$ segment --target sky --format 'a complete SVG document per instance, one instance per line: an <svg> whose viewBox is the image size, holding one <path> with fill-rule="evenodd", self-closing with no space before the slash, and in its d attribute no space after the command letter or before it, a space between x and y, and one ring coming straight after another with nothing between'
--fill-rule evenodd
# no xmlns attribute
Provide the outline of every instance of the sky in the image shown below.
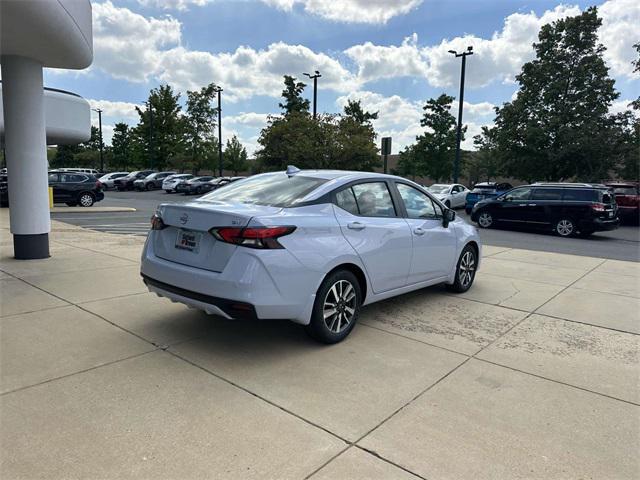
<svg viewBox="0 0 640 480"><path fill-rule="evenodd" d="M603 23L599 31L599 39L606 48L605 59L621 96L611 109L619 112L640 95L640 75L633 73L634 43L640 42L640 4L638 0L577 1L566 3L544 0L111 0L93 3L94 63L84 71L45 69L45 86L69 90L84 96L94 108L103 109L104 142L109 145L114 124L121 121L134 125L137 121L136 105L141 106L152 88L169 83L185 99L187 90L196 90L212 82L222 86L223 141L237 134L251 156L258 146L257 139L270 114L277 114L285 73L308 82L304 95L312 99L312 84L302 73L318 70L322 76L318 81L318 112L339 113L349 99L359 99L367 110L380 112L374 126L379 137L392 136L394 154L413 142L422 131L420 119L424 102L443 93L459 97L460 61L448 52L473 46L475 54L467 58L463 123L469 126L463 148L473 148L472 136L494 120L494 108L511 99L517 90L514 80L523 63L534 58L533 44L542 25L567 16L575 15L591 5L597 6ZM97 113L91 121L97 126ZM457 114L457 102L451 112Z"/></svg>

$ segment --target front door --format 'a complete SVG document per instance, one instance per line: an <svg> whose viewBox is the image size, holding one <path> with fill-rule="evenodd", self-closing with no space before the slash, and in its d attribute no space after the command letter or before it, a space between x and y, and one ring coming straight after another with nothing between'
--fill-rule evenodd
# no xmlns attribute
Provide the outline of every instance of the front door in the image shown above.
<svg viewBox="0 0 640 480"><path fill-rule="evenodd" d="M67 191L62 188L61 179L60 180L61 173L48 173L48 183L49 187L53 189L53 199L55 203L60 203L64 202L69 201L70 197Z"/></svg>
<svg viewBox="0 0 640 480"><path fill-rule="evenodd" d="M497 220L511 223L512 225L525 224L529 221L529 199L531 191L531 187L521 187L511 190L502 196L502 201L498 202L494 205L495 211L494 219Z"/></svg>
<svg viewBox="0 0 640 480"><path fill-rule="evenodd" d="M412 284L448 276L454 267L457 244L456 234L453 226L443 227L443 212L440 206L428 196L414 187L401 183L396 183L399 192L405 207L407 214L406 220L411 229L413 242L413 253L409 277L407 284Z"/></svg>
<svg viewBox="0 0 640 480"><path fill-rule="evenodd" d="M357 253L366 269L372 289L376 294L405 286L410 268L412 249L411 231L405 220L399 216L398 211L392 200L387 183L383 181L376 181L356 184L341 190L336 195L334 210L344 236Z"/></svg>

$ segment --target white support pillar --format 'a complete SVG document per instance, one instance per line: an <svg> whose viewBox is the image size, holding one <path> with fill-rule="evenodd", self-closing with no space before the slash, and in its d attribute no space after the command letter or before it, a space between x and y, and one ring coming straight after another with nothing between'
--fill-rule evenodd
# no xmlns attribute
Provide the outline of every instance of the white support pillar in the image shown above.
<svg viewBox="0 0 640 480"><path fill-rule="evenodd" d="M41 63L28 58L10 55L1 57L2 79L2 92L4 111L5 141L10 209L10 226L13 237L15 259L49 258L49 244L50 218L48 194L48 182L45 121L43 91L43 68Z"/></svg>

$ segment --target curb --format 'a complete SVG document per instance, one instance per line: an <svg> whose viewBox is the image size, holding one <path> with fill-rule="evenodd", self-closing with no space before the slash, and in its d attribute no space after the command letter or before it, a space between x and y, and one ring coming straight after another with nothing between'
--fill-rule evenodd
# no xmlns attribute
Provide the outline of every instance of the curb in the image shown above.
<svg viewBox="0 0 640 480"><path fill-rule="evenodd" d="M128 207L97 207L93 206L91 207L54 207L50 209L50 213L85 213L89 214L94 213L119 212L134 212L138 210L136 208Z"/></svg>

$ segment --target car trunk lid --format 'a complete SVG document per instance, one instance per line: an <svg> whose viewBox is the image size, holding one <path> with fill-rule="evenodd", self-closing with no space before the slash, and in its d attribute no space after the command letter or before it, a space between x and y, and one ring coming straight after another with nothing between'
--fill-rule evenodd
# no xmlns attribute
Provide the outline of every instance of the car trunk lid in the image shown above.
<svg viewBox="0 0 640 480"><path fill-rule="evenodd" d="M264 215L275 215L282 209L276 207L242 204L229 204L205 202L194 202L189 204L167 204L159 206L159 213L166 228L155 231L153 238L153 247L157 256L166 260L194 267L216 272L222 272L236 248L244 248L216 240L209 230L216 227L245 227L253 217Z"/></svg>

